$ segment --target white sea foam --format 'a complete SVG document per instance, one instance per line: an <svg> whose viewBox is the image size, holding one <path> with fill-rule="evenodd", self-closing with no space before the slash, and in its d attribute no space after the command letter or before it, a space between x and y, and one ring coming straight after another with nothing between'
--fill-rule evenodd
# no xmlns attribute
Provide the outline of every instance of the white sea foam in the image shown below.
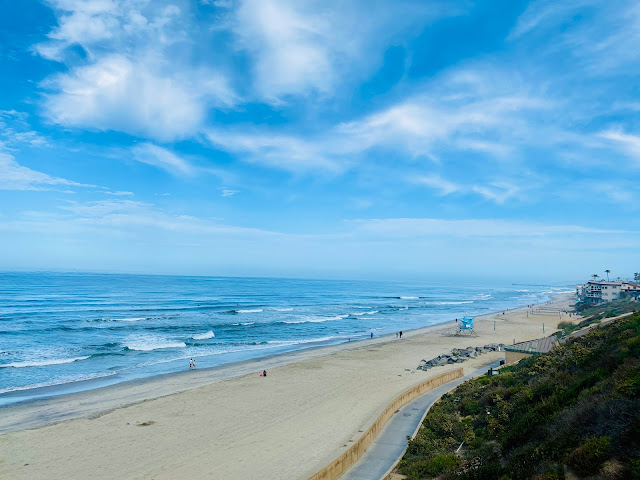
<svg viewBox="0 0 640 480"><path fill-rule="evenodd" d="M80 357L58 359L48 359L31 361L19 362L15 362L7 364L0 364L0 367L9 368L7 367L20 368L35 367L55 365L72 363L76 361L84 360L89 358L89 356L84 356Z"/></svg>
<svg viewBox="0 0 640 480"><path fill-rule="evenodd" d="M430 305L454 305L469 304L474 302L470 300L468 301L441 301L429 302L425 302L425 304Z"/></svg>
<svg viewBox="0 0 640 480"><path fill-rule="evenodd" d="M117 372L111 372L107 373L97 373L78 376L65 379L61 379L54 381L21 386L8 387L0 390L0 394L2 394L10 392L21 391L39 388L57 386L72 383L96 379L110 376L117 375Z"/></svg>
<svg viewBox="0 0 640 480"><path fill-rule="evenodd" d="M197 334L192 336L192 339L197 340L204 340L209 339L215 337L215 335L213 331L208 331L208 332L201 334Z"/></svg>
<svg viewBox="0 0 640 480"><path fill-rule="evenodd" d="M406 300L415 300L420 298L416 296L401 296L398 298Z"/></svg>
<svg viewBox="0 0 640 480"><path fill-rule="evenodd" d="M334 321L341 320L348 317L350 315L344 314L345 315L340 315L329 317L312 317L299 320L295 320L283 321L283 323L288 324L316 323L320 323L330 321Z"/></svg>
<svg viewBox="0 0 640 480"><path fill-rule="evenodd" d="M352 313L352 315L357 316L368 315L372 315L378 313L377 309L372 311L362 312L356 312Z"/></svg>
<svg viewBox="0 0 640 480"><path fill-rule="evenodd" d="M330 336L326 337L314 338L301 340L279 341L268 341L267 344L274 346L282 346L302 344L327 341L340 337Z"/></svg>
<svg viewBox="0 0 640 480"><path fill-rule="evenodd" d="M280 312L285 312L292 311L295 309L291 307L292 308L273 308L272 310Z"/></svg>
<svg viewBox="0 0 640 480"><path fill-rule="evenodd" d="M134 322L147 320L147 317L132 317L130 318L118 318L110 319L114 321L129 322Z"/></svg>
<svg viewBox="0 0 640 480"><path fill-rule="evenodd" d="M262 309L246 309L242 310L236 310L235 312L239 314L250 313L259 313L265 311Z"/></svg>
<svg viewBox="0 0 640 480"><path fill-rule="evenodd" d="M158 338L140 338L138 339L130 339L125 345L126 348L130 350L141 351L150 351L159 349L174 348L182 348L186 347L186 343L179 341L174 341Z"/></svg>
<svg viewBox="0 0 640 480"><path fill-rule="evenodd" d="M410 308L407 306L405 306L398 309L399 310L407 310Z"/></svg>
<svg viewBox="0 0 640 480"><path fill-rule="evenodd" d="M490 294L479 294L473 297L471 297L475 300L488 300L492 298L492 295Z"/></svg>

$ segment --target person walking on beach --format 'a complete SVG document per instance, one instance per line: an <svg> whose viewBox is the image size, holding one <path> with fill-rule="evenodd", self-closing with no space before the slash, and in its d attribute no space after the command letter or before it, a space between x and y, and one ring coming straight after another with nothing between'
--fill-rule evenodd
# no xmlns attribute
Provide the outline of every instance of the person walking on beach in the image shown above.
<svg viewBox="0 0 640 480"><path fill-rule="evenodd" d="M263 372L262 376L265 377L267 376L267 374L266 370L263 370Z"/></svg>
<svg viewBox="0 0 640 480"><path fill-rule="evenodd" d="M373 333L372 331L370 335L371 337L372 339L373 337Z"/></svg>
<svg viewBox="0 0 640 480"><path fill-rule="evenodd" d="M194 359L193 358L192 363L193 369L196 369L196 360Z"/></svg>
<svg viewBox="0 0 640 480"><path fill-rule="evenodd" d="M399 333L399 338L403 338L402 337L403 332L401 330Z"/></svg>
<svg viewBox="0 0 640 480"><path fill-rule="evenodd" d="M194 363L193 359L190 359L189 364L189 369L192 369L193 367L193 361Z"/></svg>

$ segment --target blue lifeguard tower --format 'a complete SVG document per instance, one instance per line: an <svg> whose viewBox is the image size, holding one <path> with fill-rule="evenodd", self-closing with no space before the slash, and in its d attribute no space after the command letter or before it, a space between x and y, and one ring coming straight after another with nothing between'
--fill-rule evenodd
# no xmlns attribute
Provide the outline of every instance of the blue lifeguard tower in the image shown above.
<svg viewBox="0 0 640 480"><path fill-rule="evenodd" d="M465 316L459 320L458 325L458 331L455 335L464 335L479 336L474 330L474 317L467 317Z"/></svg>

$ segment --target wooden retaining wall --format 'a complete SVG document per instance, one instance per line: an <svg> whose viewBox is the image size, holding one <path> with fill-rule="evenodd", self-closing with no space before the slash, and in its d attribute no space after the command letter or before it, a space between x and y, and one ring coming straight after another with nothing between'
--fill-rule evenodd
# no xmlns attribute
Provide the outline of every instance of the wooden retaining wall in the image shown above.
<svg viewBox="0 0 640 480"><path fill-rule="evenodd" d="M459 368L454 370L440 374L417 385L404 392L391 402L363 435L346 451L330 464L312 476L307 480L336 480L354 464L359 459L381 431L387 422L394 414L399 409L406 404L430 390L444 384L463 376L463 369Z"/></svg>

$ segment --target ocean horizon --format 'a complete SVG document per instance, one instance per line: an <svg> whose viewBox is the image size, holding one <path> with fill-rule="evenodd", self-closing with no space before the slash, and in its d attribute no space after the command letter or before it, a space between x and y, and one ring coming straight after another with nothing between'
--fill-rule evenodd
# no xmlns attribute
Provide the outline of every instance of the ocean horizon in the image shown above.
<svg viewBox="0 0 640 480"><path fill-rule="evenodd" d="M571 291L573 285L510 284L493 281L489 283L447 280L418 282L229 277L32 272L0 272L0 406L51 395L78 391L187 370L191 358L196 359L198 368L208 368L318 346L336 344L434 325L465 316L474 316L546 301L554 294Z"/></svg>

